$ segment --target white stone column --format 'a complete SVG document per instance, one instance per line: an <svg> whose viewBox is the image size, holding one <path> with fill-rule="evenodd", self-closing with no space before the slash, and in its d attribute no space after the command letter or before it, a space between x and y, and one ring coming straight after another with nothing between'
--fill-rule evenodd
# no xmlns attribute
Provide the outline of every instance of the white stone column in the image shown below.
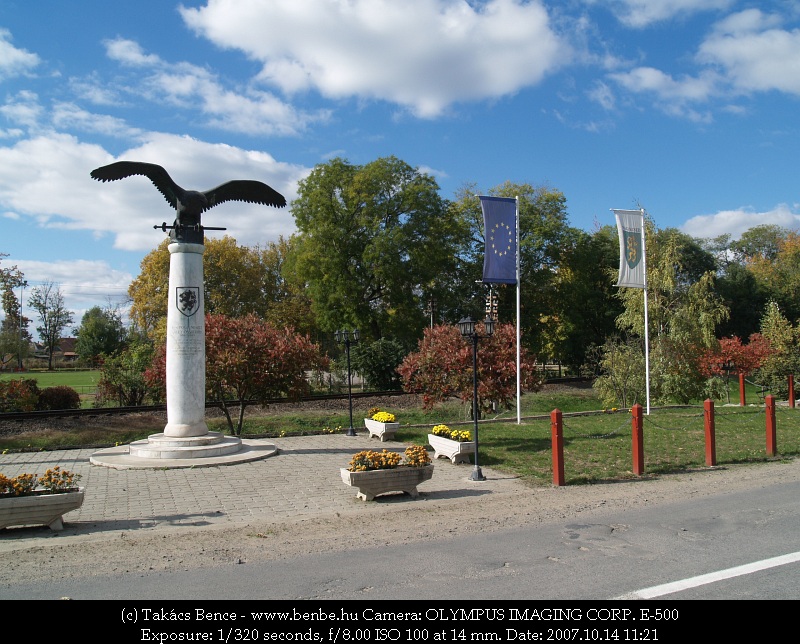
<svg viewBox="0 0 800 644"><path fill-rule="evenodd" d="M167 423L163 432L166 437L193 437L207 435L209 431L205 421L205 356L203 256L205 248L203 244L175 242L168 245L170 259L166 351L166 381Z"/></svg>

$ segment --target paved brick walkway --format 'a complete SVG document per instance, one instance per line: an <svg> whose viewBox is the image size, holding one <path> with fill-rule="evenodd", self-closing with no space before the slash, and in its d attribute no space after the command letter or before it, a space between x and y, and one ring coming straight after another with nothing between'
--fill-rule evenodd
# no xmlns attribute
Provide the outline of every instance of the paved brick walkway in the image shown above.
<svg viewBox="0 0 800 644"><path fill-rule="evenodd" d="M398 442L381 442L363 432L354 437L338 434L270 439L263 441L276 447L277 453L264 459L230 465L169 469L118 469L91 464L90 459L98 450L86 449L0 454L0 472L10 477L27 472L39 475L56 465L83 475L79 483L87 489L83 507L64 515L65 530L118 530L193 525L224 525L256 518L278 520L359 511L367 502L356 499L356 489L343 484L339 468L346 467L352 455L363 449L390 449L402 451L406 445ZM436 461L433 479L420 484L418 500L407 497L409 504L427 500L455 498L498 491L510 491L524 488L522 483L510 476L482 468L486 481L478 482L468 479L474 468L471 464L454 465L449 460L441 458Z"/></svg>

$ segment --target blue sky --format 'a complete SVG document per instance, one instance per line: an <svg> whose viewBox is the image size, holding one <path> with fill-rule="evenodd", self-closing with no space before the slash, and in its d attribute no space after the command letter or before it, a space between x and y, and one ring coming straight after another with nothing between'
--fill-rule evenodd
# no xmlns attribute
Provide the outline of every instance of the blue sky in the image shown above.
<svg viewBox="0 0 800 644"><path fill-rule="evenodd" d="M508 180L550 186L566 194L570 225L589 231L615 223L611 208L645 208L659 228L675 227L698 238L740 233L757 224L776 224L795 230L800 219L798 156L800 137L800 4L793 0L570 0L555 2L504 0L240 0L110 2L106 0L4 0L0 5L0 250L3 267L19 266L30 284L22 293L25 315L30 290L48 280L59 284L77 324L90 306L125 305L127 285L138 275L141 260L165 238L153 225L174 219L174 212L144 176L102 184L89 178L90 170L121 159L159 163L185 188L205 190L231 179L258 179L281 191L291 203L285 210L236 202L219 205L203 216L205 226L223 226L241 245L263 245L295 231L290 207L299 182L315 165L339 156L359 165L391 154L435 177L446 199L468 182L485 191Z"/></svg>

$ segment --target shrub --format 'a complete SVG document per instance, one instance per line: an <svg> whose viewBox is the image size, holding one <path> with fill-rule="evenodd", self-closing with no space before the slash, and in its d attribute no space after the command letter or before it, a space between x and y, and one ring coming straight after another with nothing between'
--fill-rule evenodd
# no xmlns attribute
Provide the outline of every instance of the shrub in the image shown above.
<svg viewBox="0 0 800 644"><path fill-rule="evenodd" d="M400 377L396 370L406 355L400 342L384 338L374 342L358 344L352 350L352 364L353 370L361 374L366 382L367 386L375 390L395 390L401 388Z"/></svg>
<svg viewBox="0 0 800 644"><path fill-rule="evenodd" d="M40 392L37 408L41 410L78 409L82 406L80 397L77 391L70 387L65 385L61 385L46 388Z"/></svg>
<svg viewBox="0 0 800 644"><path fill-rule="evenodd" d="M24 412L33 411L37 409L40 393L36 379L30 379L22 378L5 381L0 381L0 412Z"/></svg>

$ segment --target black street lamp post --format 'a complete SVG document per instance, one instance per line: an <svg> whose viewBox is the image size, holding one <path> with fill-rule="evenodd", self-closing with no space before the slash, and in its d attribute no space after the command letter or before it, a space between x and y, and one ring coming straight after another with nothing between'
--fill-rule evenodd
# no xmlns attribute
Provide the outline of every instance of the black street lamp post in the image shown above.
<svg viewBox="0 0 800 644"><path fill-rule="evenodd" d="M731 359L727 359L719 364L719 368L725 372L726 398L727 403L730 403L730 399L729 382L731 372L735 369L735 365Z"/></svg>
<svg viewBox="0 0 800 644"><path fill-rule="evenodd" d="M346 434L348 436L357 436L353 423L352 390L351 365L350 360L350 345L359 342L359 329L353 329L352 332L345 330L339 330L335 331L334 336L337 343L344 344L346 349L347 363L348 385L349 418L350 424Z"/></svg>
<svg viewBox="0 0 800 644"><path fill-rule="evenodd" d="M477 365L477 349L479 339L492 337L494 330L494 320L488 315L484 322L485 334L481 336L477 333L474 321L469 317L464 318L458 322L458 324L462 337L471 339L473 346L473 408L475 451L475 461L473 471L469 478L474 481L485 481L486 479L481 470L479 463L478 413L478 388Z"/></svg>

